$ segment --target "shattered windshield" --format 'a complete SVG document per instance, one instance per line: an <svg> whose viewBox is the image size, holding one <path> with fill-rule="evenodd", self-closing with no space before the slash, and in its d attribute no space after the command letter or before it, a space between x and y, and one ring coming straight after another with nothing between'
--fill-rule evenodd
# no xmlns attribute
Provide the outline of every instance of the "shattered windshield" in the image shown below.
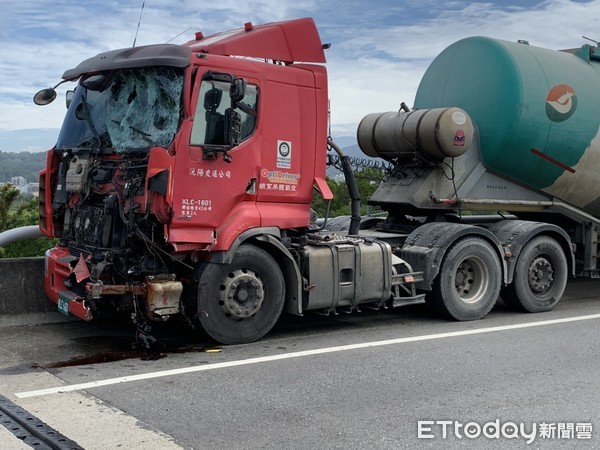
<svg viewBox="0 0 600 450"><path fill-rule="evenodd" d="M167 67L114 71L110 73L101 87L84 88L85 80L77 86L74 97L69 107L58 138L57 149L109 149L119 152L146 150L155 146L168 147L172 142L178 127L181 114L181 95L183 84L183 70Z"/></svg>

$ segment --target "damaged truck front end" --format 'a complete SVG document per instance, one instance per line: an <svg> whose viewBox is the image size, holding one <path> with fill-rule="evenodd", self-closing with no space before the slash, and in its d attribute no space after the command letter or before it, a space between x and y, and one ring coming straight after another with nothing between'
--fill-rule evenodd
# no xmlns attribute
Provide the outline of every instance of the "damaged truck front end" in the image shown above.
<svg viewBox="0 0 600 450"><path fill-rule="evenodd" d="M88 320L109 311L135 312L137 317L165 321L170 315L179 313L183 284L173 273L182 273L182 265L163 238L171 213L167 200L174 161L170 152L183 116L183 93L185 69L189 62L189 51L178 46L161 45L107 52L84 62L63 75L64 81L78 81L76 88L67 95L68 110L55 147L48 152L46 169L40 174L40 229L49 236L59 238L58 245L46 253L45 290L61 311Z"/></svg>

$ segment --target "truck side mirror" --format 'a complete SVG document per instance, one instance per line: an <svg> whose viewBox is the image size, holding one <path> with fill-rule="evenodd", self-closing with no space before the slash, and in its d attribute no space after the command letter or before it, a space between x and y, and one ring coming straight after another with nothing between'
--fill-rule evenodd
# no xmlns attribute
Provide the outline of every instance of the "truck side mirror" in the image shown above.
<svg viewBox="0 0 600 450"><path fill-rule="evenodd" d="M33 100L35 104L39 106L43 106L48 104L55 100L57 96L56 88L65 82L70 80L65 79L61 81L53 87L40 90L34 95Z"/></svg>
<svg viewBox="0 0 600 450"><path fill-rule="evenodd" d="M54 88L47 88L43 89L36 93L33 99L34 103L39 106L43 106L48 104L52 102L56 98L57 94Z"/></svg>
<svg viewBox="0 0 600 450"><path fill-rule="evenodd" d="M247 84L245 79L239 78L234 78L231 83L230 88L230 92L231 104L234 109L239 101L240 102L244 97L246 92L246 86Z"/></svg>

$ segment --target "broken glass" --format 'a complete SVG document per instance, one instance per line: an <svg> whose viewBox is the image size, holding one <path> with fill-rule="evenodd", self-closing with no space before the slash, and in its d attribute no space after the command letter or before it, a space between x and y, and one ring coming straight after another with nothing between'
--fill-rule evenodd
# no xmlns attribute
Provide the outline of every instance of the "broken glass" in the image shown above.
<svg viewBox="0 0 600 450"><path fill-rule="evenodd" d="M118 153L145 150L155 146L168 147L172 142L178 127L181 115L181 96L183 84L183 72L178 69L167 67L150 68L116 71L108 76L106 83L98 90L86 89L81 83L77 86L74 98L68 110L58 140L57 149L110 149Z"/></svg>

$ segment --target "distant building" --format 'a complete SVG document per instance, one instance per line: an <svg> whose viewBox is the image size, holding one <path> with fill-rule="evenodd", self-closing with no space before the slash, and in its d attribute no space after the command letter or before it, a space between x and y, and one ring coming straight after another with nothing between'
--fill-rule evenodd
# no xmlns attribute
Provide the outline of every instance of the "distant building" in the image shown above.
<svg viewBox="0 0 600 450"><path fill-rule="evenodd" d="M10 182L12 184L19 188L23 186L27 185L27 180L25 177L21 176L17 176L15 177L11 177Z"/></svg>
<svg viewBox="0 0 600 450"><path fill-rule="evenodd" d="M39 196L39 183L29 183L27 184L19 187L20 193L24 195L28 195Z"/></svg>

